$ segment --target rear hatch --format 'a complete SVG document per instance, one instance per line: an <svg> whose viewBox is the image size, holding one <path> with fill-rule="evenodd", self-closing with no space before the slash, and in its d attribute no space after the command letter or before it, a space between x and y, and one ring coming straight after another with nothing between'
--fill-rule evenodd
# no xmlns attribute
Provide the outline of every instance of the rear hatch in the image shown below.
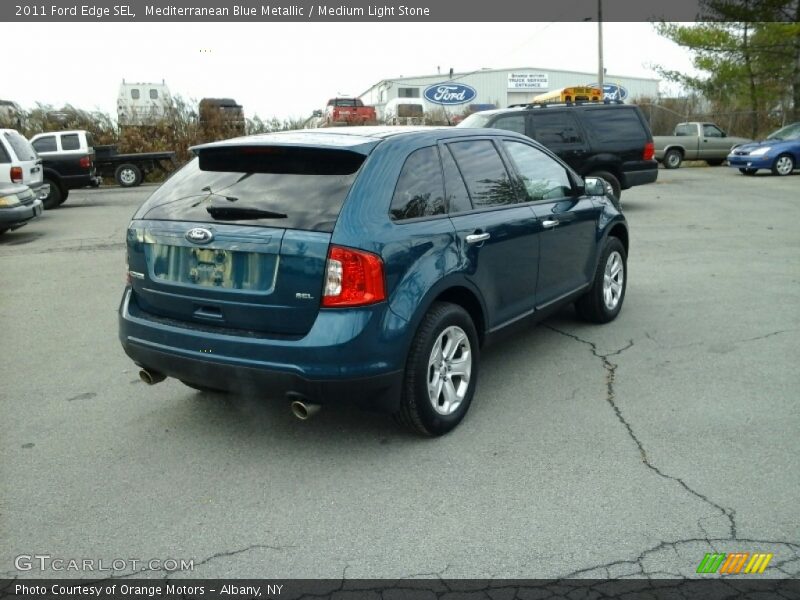
<svg viewBox="0 0 800 600"><path fill-rule="evenodd" d="M7 131L3 132L7 145L9 145L16 156L16 161L13 156L10 166L12 183L20 183L33 187L39 186L43 180L42 160L37 154L30 142L16 131Z"/></svg>
<svg viewBox="0 0 800 600"><path fill-rule="evenodd" d="M128 232L128 256L134 300L141 310L160 317L200 325L254 333L302 336L310 329L319 311L330 239L339 212L365 158L364 153L343 149L273 146L212 146L199 148L199 156L168 180L137 212Z"/></svg>

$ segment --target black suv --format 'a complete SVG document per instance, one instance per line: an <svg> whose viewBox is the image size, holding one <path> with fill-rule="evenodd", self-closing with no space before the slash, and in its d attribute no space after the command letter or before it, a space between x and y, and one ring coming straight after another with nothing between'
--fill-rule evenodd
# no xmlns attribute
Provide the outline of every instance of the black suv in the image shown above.
<svg viewBox="0 0 800 600"><path fill-rule="evenodd" d="M619 200L622 190L633 186L656 182L659 167L654 157L653 139L648 125L637 106L618 103L577 103L573 104L532 104L474 113L460 123L457 127L497 128L521 133L541 143L555 153L581 175L602 178L608 182L615 198Z"/></svg>

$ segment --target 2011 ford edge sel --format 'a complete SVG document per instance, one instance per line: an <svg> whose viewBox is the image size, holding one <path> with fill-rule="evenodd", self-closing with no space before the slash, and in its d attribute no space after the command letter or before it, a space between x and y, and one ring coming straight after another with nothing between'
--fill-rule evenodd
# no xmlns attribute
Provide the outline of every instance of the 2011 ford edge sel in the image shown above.
<svg viewBox="0 0 800 600"><path fill-rule="evenodd" d="M625 296L628 231L625 218L606 195L603 181L582 178L536 141L509 131L485 129L359 127L346 129L299 131L239 138L195 147L196 158L165 182L137 211L127 232L128 281L120 307L120 338L125 351L142 369L140 376L150 384L172 376L194 388L236 391L289 399L297 416L305 419L323 403L346 400L394 413L401 422L426 435L440 435L454 428L467 412L477 385L481 347L506 326L533 321L572 301L583 318L601 323L613 320L620 310Z"/></svg>

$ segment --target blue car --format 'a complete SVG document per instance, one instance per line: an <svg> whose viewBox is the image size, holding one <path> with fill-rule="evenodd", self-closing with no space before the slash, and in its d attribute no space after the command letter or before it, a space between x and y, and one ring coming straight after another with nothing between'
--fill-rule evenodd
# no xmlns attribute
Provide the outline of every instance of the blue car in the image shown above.
<svg viewBox="0 0 800 600"><path fill-rule="evenodd" d="M470 406L478 379L481 349L503 329L537 320L572 301L583 318L600 324L615 319L625 299L628 230L625 218L607 195L602 179L582 179L546 148L519 133L490 129L354 127L257 135L194 147L196 157L155 191L135 214L127 232L128 281L119 310L119 336L125 352L141 368L140 377L148 384L173 376L193 388L285 398L298 418L307 419L325 403L347 401L391 413L420 434L441 435L458 425Z"/></svg>
<svg viewBox="0 0 800 600"><path fill-rule="evenodd" d="M800 121L786 126L772 133L763 141L750 143L735 147L727 158L729 166L736 168L745 175L753 175L760 169L770 169L773 174L782 176L789 175L800 165Z"/></svg>

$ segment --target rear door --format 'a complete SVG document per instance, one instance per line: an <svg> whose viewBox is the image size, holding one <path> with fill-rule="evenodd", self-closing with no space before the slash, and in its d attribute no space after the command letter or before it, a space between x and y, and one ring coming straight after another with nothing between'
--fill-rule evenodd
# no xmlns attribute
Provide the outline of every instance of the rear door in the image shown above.
<svg viewBox="0 0 800 600"><path fill-rule="evenodd" d="M319 311L329 242L338 214L365 157L357 152L291 147L232 147L200 151L200 156L168 180L138 211L128 233L128 252L134 301L145 312L177 321L262 334L301 336L308 332Z"/></svg>
<svg viewBox="0 0 800 600"><path fill-rule="evenodd" d="M503 140L503 146L518 174L518 180L539 219L541 230L538 236L540 256L536 292L536 308L542 308L585 286L593 276L597 241L596 232L601 209L591 198L574 194L571 180L565 167L553 158L534 146L515 140Z"/></svg>
<svg viewBox="0 0 800 600"><path fill-rule="evenodd" d="M574 114L566 111L555 111L546 108L533 110L529 116L529 136L548 148L556 154L578 173L585 173L584 167L588 150L587 140Z"/></svg>
<svg viewBox="0 0 800 600"><path fill-rule="evenodd" d="M43 180L42 161L28 140L14 130L6 130L3 134L7 146L11 151L11 168L17 168L20 170L15 173L21 173L21 180L15 180L16 183L22 183L28 186L35 187L41 184Z"/></svg>
<svg viewBox="0 0 800 600"><path fill-rule="evenodd" d="M457 232L458 251L467 275L480 290L488 310L488 327L492 329L533 310L539 258L536 218L530 206L522 204L504 161L493 139L473 139L446 143L441 148L447 197L466 198L460 203L465 211L460 213L454 207L454 200L450 200L451 220Z"/></svg>

